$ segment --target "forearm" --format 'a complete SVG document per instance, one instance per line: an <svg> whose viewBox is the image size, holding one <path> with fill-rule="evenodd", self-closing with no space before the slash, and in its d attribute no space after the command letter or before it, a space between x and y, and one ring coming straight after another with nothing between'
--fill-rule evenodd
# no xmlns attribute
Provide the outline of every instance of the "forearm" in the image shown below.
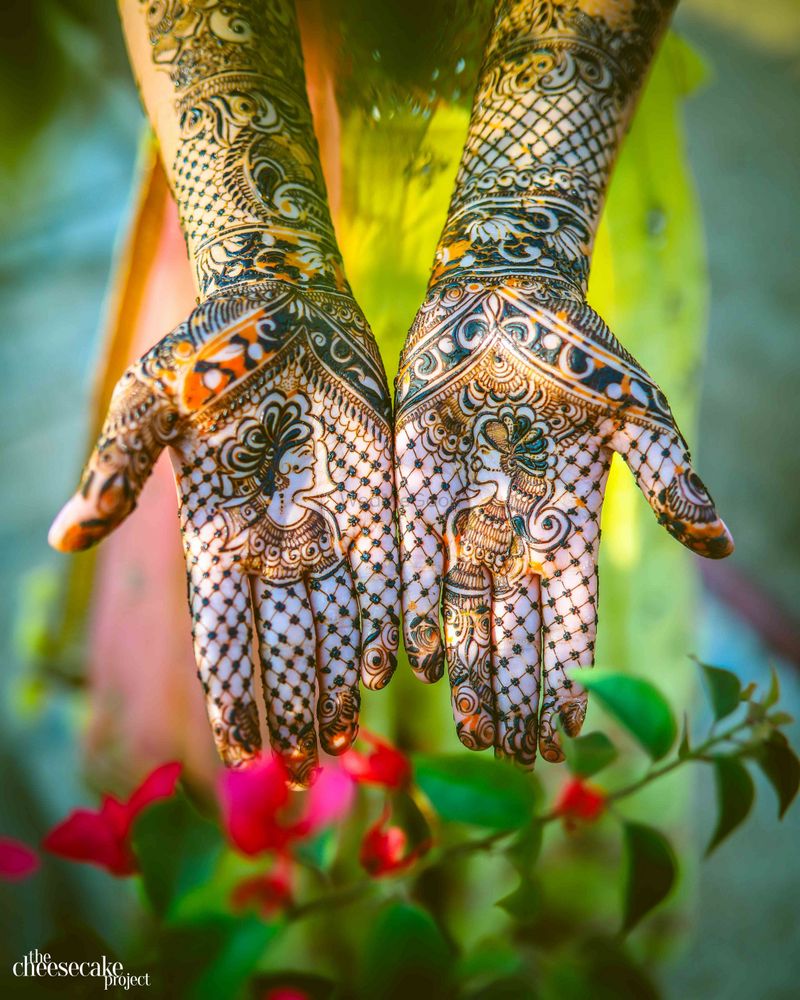
<svg viewBox="0 0 800 1000"><path fill-rule="evenodd" d="M447 224L437 250L431 284L468 274L472 278L521 276L533 282L540 298L584 298L592 247L611 171L655 50L678 0L497 0Z"/></svg>
<svg viewBox="0 0 800 1000"><path fill-rule="evenodd" d="M123 24L132 63L148 113L159 140L201 297L269 278L335 289L347 288L330 216L307 96L293 0L209 0L202 4L179 3L175 0L120 0Z"/></svg>

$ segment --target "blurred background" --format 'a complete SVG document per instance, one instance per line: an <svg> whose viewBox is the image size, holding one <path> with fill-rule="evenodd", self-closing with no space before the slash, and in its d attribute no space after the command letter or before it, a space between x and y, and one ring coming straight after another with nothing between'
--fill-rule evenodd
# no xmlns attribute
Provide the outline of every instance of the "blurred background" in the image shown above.
<svg viewBox="0 0 800 1000"><path fill-rule="evenodd" d="M180 756L200 782L211 774L211 744L190 657L172 490L163 468L148 500L106 554L69 561L46 548L47 525L76 484L103 397L130 352L160 338L193 304L180 239L157 176L114 9L85 0L15 0L6 5L0 69L1 194L0 201L0 462L0 663L0 833L35 843L59 817L100 788L128 788L151 765ZM701 566L661 532L624 471L614 471L604 518L599 664L645 674L696 719L704 716L688 654L734 670L746 682L779 669L787 711L800 714L800 453L793 438L800 428L797 255L800 250L797 164L800 159L800 7L795 0L684 0L654 72L613 184L596 254L589 299L666 391L711 492L736 539L737 552L725 563ZM325 7L301 0L310 81L339 235L354 290L376 331L391 378L403 337L421 299L460 149L489 4L482 2L333 0ZM751 822L706 863L698 860L714 819L710 777L697 769L644 805L671 826L694 863L658 939L650 944L667 997L787 998L796 996L800 884L799 811L778 827L768 791ZM3 886L0 933L7 957L37 946L70 913L122 941L136 904L104 875L51 865L23 892ZM446 689L418 687L403 666L388 692L367 696L364 723L413 749L456 749ZM142 540L156 537L155 557L142 558Z"/></svg>

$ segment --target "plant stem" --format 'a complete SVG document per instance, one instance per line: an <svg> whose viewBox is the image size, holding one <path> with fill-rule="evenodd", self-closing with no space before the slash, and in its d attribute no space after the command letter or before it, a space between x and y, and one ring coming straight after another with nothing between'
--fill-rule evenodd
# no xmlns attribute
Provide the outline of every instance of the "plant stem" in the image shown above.
<svg viewBox="0 0 800 1000"><path fill-rule="evenodd" d="M721 743L731 740L733 736L750 725L750 720L746 718L720 734L711 737L683 757L677 757L663 766L650 771L640 779L609 794L608 801L617 801L635 793L646 785L674 770L683 764L702 760L711 749Z"/></svg>

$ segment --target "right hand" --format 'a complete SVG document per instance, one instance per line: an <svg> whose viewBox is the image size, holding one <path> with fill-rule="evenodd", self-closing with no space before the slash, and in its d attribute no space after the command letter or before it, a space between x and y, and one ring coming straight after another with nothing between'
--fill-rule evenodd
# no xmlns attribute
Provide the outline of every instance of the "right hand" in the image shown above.
<svg viewBox="0 0 800 1000"><path fill-rule="evenodd" d="M272 748L284 758L297 785L308 784L317 762L316 714L319 742L326 752L339 755L349 747L358 731L359 674L368 688L383 688L395 669L398 638L398 573L395 534L389 394L382 366L370 328L350 295L310 290L301 292L281 282L267 281L203 301L188 318L125 373L115 390L105 423L78 490L53 523L48 540L61 551L85 550L115 529L131 512L162 448L169 444L177 482L196 660L216 745L225 764L236 767L258 754L261 743L251 652L255 624Z"/></svg>

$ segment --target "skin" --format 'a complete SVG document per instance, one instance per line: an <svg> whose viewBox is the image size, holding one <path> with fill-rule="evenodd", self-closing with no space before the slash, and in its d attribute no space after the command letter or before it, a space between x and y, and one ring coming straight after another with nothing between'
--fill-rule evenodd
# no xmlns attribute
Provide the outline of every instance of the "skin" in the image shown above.
<svg viewBox="0 0 800 1000"><path fill-rule="evenodd" d="M105 424L77 491L50 528L50 543L62 551L79 551L101 540L129 516L162 448L169 447L177 485L196 658L215 742L225 765L243 766L261 751L261 729L254 693L256 662L260 666L271 746L284 758L298 787L312 780L320 746L330 754L346 751L358 732L359 678L370 688L385 686L395 668L399 620L390 405L384 370L370 329L349 289L332 226L307 97L292 0L122 0L121 15L133 67L170 177L200 295L194 312L125 373L117 386Z"/></svg>
<svg viewBox="0 0 800 1000"><path fill-rule="evenodd" d="M532 766L538 751L549 762L563 759L558 730L577 735L586 713L586 693L570 677L571 668L592 666L597 624L597 561L602 501L613 451L623 456L658 519L677 540L704 557L721 558L733 551L733 541L698 476L663 393L585 301L591 251L611 170L653 55L674 6L667 0L501 0L496 5L460 169L426 297L407 338L397 381L395 443L405 642L414 669L423 681L436 681L448 667L456 728L463 743Z"/></svg>

